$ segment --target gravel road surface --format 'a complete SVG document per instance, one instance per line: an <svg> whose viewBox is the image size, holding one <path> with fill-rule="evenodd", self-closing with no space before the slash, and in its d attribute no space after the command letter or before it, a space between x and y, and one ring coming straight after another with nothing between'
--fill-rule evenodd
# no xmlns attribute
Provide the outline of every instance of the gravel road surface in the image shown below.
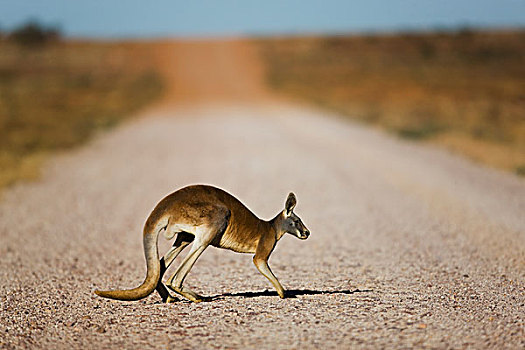
<svg viewBox="0 0 525 350"><path fill-rule="evenodd" d="M521 348L525 347L524 319L525 183L512 175L484 168L434 148L403 142L375 131L327 117L325 113L294 106L246 104L179 108L170 114L143 117L100 137L85 148L54 158L40 181L15 187L4 193L0 206L1 348L256 348L267 349L415 347L446 348ZM249 256L209 247L188 276L187 284L207 296L218 296L213 302L195 304L185 301L162 305L157 294L138 302L112 301L95 296L94 288L126 288L138 285L146 274L140 233L147 214L165 194L191 183L211 183L232 192L262 218L270 218L282 209L288 191L294 191L299 199L296 210L313 233L306 242L285 235L270 258L270 265L292 297L280 300L267 280L254 267ZM159 243L162 253L170 244L161 237Z"/></svg>

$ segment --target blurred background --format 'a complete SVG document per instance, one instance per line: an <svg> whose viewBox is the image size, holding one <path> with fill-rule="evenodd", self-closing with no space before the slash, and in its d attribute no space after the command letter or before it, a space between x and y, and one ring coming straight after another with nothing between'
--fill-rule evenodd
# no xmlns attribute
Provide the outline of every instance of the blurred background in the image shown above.
<svg viewBox="0 0 525 350"><path fill-rule="evenodd" d="M0 187L37 177L42 161L54 152L82 144L98 131L107 129L145 109L220 100L266 101L283 98L332 110L349 118L378 127L406 139L437 144L484 164L525 176L525 0L366 1L220 1L150 1L101 1L79 2L54 0L44 1L29 0L16 2L0 0Z"/></svg>

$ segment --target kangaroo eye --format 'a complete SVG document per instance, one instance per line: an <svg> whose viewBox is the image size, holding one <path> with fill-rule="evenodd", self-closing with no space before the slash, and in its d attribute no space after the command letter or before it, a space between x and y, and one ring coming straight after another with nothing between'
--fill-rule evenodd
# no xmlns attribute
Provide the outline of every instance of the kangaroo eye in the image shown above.
<svg viewBox="0 0 525 350"><path fill-rule="evenodd" d="M291 221L291 226L295 226L295 222L293 221Z"/></svg>

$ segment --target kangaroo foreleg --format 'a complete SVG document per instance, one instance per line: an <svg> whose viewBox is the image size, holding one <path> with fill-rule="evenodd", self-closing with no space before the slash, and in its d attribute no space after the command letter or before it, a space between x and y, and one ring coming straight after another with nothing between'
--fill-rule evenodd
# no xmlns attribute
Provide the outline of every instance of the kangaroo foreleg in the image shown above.
<svg viewBox="0 0 525 350"><path fill-rule="evenodd" d="M254 256L253 261L255 265L261 274L265 276L273 285L277 291L277 292L281 299L285 297L284 290L280 283L275 276L268 265L267 261L263 259L259 259L255 257Z"/></svg>

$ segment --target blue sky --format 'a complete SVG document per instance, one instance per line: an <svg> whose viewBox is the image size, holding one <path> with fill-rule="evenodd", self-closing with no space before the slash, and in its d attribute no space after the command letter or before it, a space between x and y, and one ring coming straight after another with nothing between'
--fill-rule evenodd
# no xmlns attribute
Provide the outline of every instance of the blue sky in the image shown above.
<svg viewBox="0 0 525 350"><path fill-rule="evenodd" d="M68 36L108 38L174 36L183 37L280 34L323 33L342 33L356 31L381 31L415 29L453 28L467 25L471 26L508 27L525 26L525 0L367 0L363 1L325 0L320 1L278 0L255 1L223 0L210 1L128 0L0 0L0 28L9 30L31 19L35 19L45 24L58 25Z"/></svg>

